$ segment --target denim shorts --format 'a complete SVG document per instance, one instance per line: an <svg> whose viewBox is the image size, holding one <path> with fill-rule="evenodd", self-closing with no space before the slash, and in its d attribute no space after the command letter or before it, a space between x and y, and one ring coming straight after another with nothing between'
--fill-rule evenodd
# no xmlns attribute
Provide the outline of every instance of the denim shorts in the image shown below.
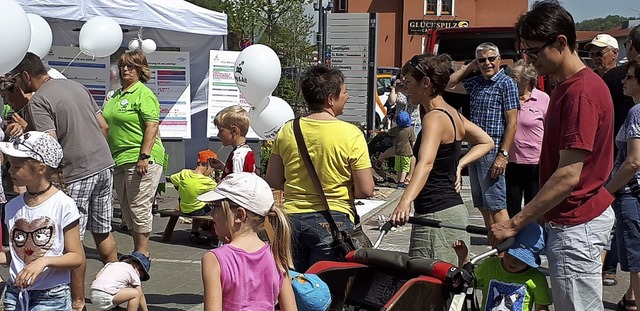
<svg viewBox="0 0 640 311"><path fill-rule="evenodd" d="M16 287L11 284L7 284L4 300L4 310L9 311L19 310L20 311L49 311L53 310L60 311L71 311L71 296L69 286L66 284L61 285L45 290L30 290L21 292L20 288Z"/></svg>
<svg viewBox="0 0 640 311"><path fill-rule="evenodd" d="M615 231L619 257L619 261L622 271L629 272L640 272L640 204L637 198L629 194L623 194L617 196L613 204L614 211L616 216L616 222Z"/></svg>
<svg viewBox="0 0 640 311"><path fill-rule="evenodd" d="M484 209L491 212L496 212L507 208L506 199L506 187L504 175L501 175L497 178L492 178L490 170L496 157L496 151L491 151L480 159L474 163L470 164L468 168L473 201L475 207Z"/></svg>
<svg viewBox="0 0 640 311"><path fill-rule="evenodd" d="M295 271L302 272L306 271L310 266L317 262L326 260L333 261L338 260L339 254L338 248L332 244L334 240L330 230L327 213L316 212L310 213L296 213L288 214L290 220L292 224L292 251L294 267ZM345 213L332 211L331 213L340 231L354 229L354 224Z"/></svg>
<svg viewBox="0 0 640 311"><path fill-rule="evenodd" d="M192 216L206 216L210 214L212 210L212 209L209 205L205 205L203 208L193 211L189 213L185 213L185 215Z"/></svg>

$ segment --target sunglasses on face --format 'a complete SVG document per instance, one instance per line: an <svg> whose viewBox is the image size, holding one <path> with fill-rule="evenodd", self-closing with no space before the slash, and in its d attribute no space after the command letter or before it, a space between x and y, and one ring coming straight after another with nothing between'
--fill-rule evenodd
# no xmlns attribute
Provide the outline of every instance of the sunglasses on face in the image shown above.
<svg viewBox="0 0 640 311"><path fill-rule="evenodd" d="M421 69L421 65L420 61L421 59L419 55L415 55L409 62L410 64L423 75L425 76L427 75L423 69Z"/></svg>
<svg viewBox="0 0 640 311"><path fill-rule="evenodd" d="M589 54L590 58L599 58L603 57L603 55L609 51L611 50L609 49L604 49L600 51L590 51Z"/></svg>
<svg viewBox="0 0 640 311"><path fill-rule="evenodd" d="M534 47L523 49L520 50L520 53L525 55L533 60L536 60L539 56L540 53L550 45L554 43L557 40L553 40L546 43L540 47Z"/></svg>
<svg viewBox="0 0 640 311"><path fill-rule="evenodd" d="M488 60L491 64L492 63L500 56L490 56L492 57L481 58L477 58L478 63L483 64Z"/></svg>

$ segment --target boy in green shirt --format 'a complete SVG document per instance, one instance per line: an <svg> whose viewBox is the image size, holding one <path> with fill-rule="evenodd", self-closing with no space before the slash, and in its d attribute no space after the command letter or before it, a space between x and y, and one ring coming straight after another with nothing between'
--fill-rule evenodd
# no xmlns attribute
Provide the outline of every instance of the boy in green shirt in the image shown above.
<svg viewBox="0 0 640 311"><path fill-rule="evenodd" d="M216 182L210 177L214 171L213 164L218 157L212 150L203 150L198 153L198 162L195 169L185 169L175 174L171 175L170 180L179 193L180 201L180 210L183 214L191 216L202 216L209 215L211 208L204 202L197 200L197 196L212 190L217 186ZM217 244L217 241L212 241L218 237L214 237L210 238L200 234L199 229L203 224L204 221L194 219L192 223L192 231L190 234L189 241L196 244L203 245L210 243Z"/></svg>

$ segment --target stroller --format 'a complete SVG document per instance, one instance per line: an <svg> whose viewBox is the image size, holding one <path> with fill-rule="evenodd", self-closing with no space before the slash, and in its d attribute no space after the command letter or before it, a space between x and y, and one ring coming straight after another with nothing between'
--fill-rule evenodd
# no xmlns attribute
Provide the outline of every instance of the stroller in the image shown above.
<svg viewBox="0 0 640 311"><path fill-rule="evenodd" d="M346 254L344 262L324 261L319 262L310 267L306 272L315 274L328 284L332 297L332 303L329 310L340 311L400 310L404 311L417 310L474 310L477 306L474 295L474 277L473 270L476 263L487 257L495 255L508 249L514 244L514 238L509 238L494 248L475 257L462 268L440 260L417 257L409 257L406 253L376 249L393 226L389 221L382 226L373 248L363 248ZM448 224L435 220L411 217L408 223L439 228L463 229L469 233L486 235L488 231L483 227Z"/></svg>

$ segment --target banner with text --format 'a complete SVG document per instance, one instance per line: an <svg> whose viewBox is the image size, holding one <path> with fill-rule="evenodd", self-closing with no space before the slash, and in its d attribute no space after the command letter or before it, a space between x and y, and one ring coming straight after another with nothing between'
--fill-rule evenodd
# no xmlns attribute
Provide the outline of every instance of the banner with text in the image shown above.
<svg viewBox="0 0 640 311"><path fill-rule="evenodd" d="M227 107L233 105L239 105L244 109L248 111L252 108L244 98L237 87L234 76L234 64L240 52L234 51L226 51L210 50L209 75L208 105L207 120L207 137L212 138L217 136L218 130L214 123L214 119L218 112ZM246 137L250 139L259 139L259 137L250 127Z"/></svg>

